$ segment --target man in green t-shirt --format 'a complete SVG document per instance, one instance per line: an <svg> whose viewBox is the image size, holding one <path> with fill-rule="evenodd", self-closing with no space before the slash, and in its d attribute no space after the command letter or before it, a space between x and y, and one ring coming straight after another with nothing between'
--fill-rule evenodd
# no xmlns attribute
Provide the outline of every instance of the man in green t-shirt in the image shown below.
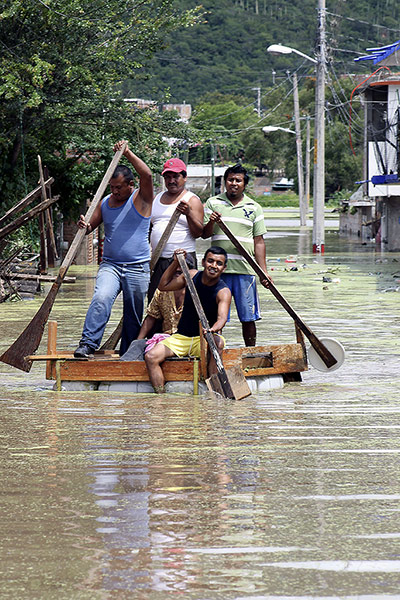
<svg viewBox="0 0 400 600"><path fill-rule="evenodd" d="M246 169L242 165L238 164L227 169L224 174L226 192L208 199L204 208L204 223L203 238L212 237L212 243L221 246L228 253L228 266L222 278L231 291L242 326L243 336L246 346L254 346L256 342L256 330L255 321L261 319L255 278L253 271L247 261L242 257L222 230L218 226L217 221L220 217L242 245L255 259L263 271L267 273L265 244L263 236L266 232L262 207L244 193L249 179ZM269 284L265 279L262 283L266 288Z"/></svg>

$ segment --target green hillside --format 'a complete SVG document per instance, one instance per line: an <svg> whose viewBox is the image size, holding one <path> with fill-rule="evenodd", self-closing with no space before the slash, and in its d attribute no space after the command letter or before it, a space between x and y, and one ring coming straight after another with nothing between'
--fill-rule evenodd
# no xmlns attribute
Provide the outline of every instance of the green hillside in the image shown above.
<svg viewBox="0 0 400 600"><path fill-rule="evenodd" d="M293 71L301 62L300 57L277 58L267 54L266 49L271 43L281 43L292 46L309 55L314 52L317 29L317 0L221 0L217 3L209 0L202 2L204 10L204 18L201 24L165 36L165 44L140 72L140 78L127 81L124 86L124 95L195 104L198 98L207 92L217 91L232 94L255 95L254 87L265 88L273 84L273 69L277 78L285 74L286 69ZM369 0L336 1L327 3L327 38L329 50L329 59L338 74L369 70L370 63L355 64L353 60L357 53L364 54L367 47L392 43L400 38L400 4L395 0L378 0L374 4ZM198 4L190 0L181 0L178 5L182 8L192 8Z"/></svg>

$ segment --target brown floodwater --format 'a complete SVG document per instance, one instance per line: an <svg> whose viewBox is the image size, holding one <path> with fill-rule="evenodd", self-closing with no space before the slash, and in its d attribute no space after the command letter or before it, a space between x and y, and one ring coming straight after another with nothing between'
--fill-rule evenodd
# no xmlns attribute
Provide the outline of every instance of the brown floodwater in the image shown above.
<svg viewBox="0 0 400 600"><path fill-rule="evenodd" d="M278 288L317 336L337 338L346 348L346 361L338 371L323 373L311 368L299 382L236 402L181 395L138 395L107 392L55 392L44 376L44 365L36 363L27 375L0 362L1 488L0 597L10 599L115 599L161 600L180 597L186 600L359 599L400 598L400 317L400 254L380 254L371 247L339 238L335 230L327 234L324 257L310 255L310 231L275 229L267 239L269 266ZM50 316L58 321L59 349L76 347L93 288L95 269L74 266L69 273L78 277L76 285L63 285ZM263 318L258 325L258 342L295 340L292 320L267 290L260 290ZM39 308L43 297L0 305L1 353L10 345ZM229 342L240 343L240 331L234 316L224 333ZM120 306L118 302L109 329L118 322ZM284 262L289 255L297 255L296 263ZM38 352L46 351L45 335Z"/></svg>

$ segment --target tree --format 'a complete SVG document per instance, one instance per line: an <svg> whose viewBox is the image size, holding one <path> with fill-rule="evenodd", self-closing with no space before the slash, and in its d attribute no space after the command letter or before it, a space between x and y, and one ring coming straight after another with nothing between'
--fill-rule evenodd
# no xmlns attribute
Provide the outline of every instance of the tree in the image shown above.
<svg viewBox="0 0 400 600"><path fill-rule="evenodd" d="M243 143L241 137L242 131L249 127L257 121L257 117L254 112L252 102L242 95L231 95L218 92L204 95L196 105L190 124L196 138L203 141L203 149L205 144L210 149L210 143L215 143L219 150L219 157L229 161L236 160L243 155ZM192 160L196 160L194 151L191 153ZM203 151L197 151L197 154L204 154ZM205 154L210 154L211 150Z"/></svg>
<svg viewBox="0 0 400 600"><path fill-rule="evenodd" d="M0 17L0 182L0 202L12 202L38 183L36 156L39 152L59 183L62 205L67 210L95 186L112 154L112 142L127 136L135 150L154 167L160 166L166 146L162 136L176 134L175 119L152 108L140 110L137 106L124 102L120 91L124 80L135 78L144 61L158 48L162 46L165 34L195 23L199 14L198 10L175 11L173 0L145 0L140 3L128 0L122 3L115 0L65 0L43 2L36 0L4 0ZM67 149L71 158L65 160Z"/></svg>

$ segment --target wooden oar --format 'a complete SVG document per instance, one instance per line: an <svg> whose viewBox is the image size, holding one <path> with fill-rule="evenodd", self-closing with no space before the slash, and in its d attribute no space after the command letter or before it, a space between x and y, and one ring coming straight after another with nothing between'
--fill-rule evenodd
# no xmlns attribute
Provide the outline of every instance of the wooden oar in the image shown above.
<svg viewBox="0 0 400 600"><path fill-rule="evenodd" d="M163 233L160 238L158 243L152 254L150 264L150 268L151 272L153 271L155 266L159 259L170 236L178 220L182 213L176 208L173 213Z"/></svg>
<svg viewBox="0 0 400 600"><path fill-rule="evenodd" d="M150 272L152 273L156 264L159 259L170 236L181 214L177 209L175 209L153 253L152 254L150 262ZM123 317L122 317L116 328L100 348L100 350L115 349L122 335L123 321Z"/></svg>
<svg viewBox="0 0 400 600"><path fill-rule="evenodd" d="M45 325L47 321L59 289L66 275L68 269L72 263L81 244L86 234L86 230L79 228L60 267L56 280L53 284L41 307L29 324L12 345L0 358L0 360L24 371L30 371L32 364L32 360L24 358L35 353L40 343L44 330ZM102 198L105 190L114 171L126 147L126 143L115 154L92 201L90 206L85 215L85 221L89 222L95 210Z"/></svg>
<svg viewBox="0 0 400 600"><path fill-rule="evenodd" d="M269 288L272 293L290 315L301 330L309 340L312 346L324 362L327 367L333 367L338 361L328 349L302 320L277 289L268 276L232 233L225 223L220 218L216 223L227 236L240 253L247 261L260 278L269 280Z"/></svg>
<svg viewBox="0 0 400 600"><path fill-rule="evenodd" d="M230 378L228 372L224 367L215 342L213 334L209 332L209 325L196 289L192 279L185 259L183 254L177 254L178 261L199 317L202 326L205 332L205 337L216 364L217 368L217 379L219 384L215 385L214 379L212 375L208 381L213 391L220 393L226 398L231 399L240 399L247 396L251 393L242 371L241 374L241 380L237 382L238 374L236 370Z"/></svg>

